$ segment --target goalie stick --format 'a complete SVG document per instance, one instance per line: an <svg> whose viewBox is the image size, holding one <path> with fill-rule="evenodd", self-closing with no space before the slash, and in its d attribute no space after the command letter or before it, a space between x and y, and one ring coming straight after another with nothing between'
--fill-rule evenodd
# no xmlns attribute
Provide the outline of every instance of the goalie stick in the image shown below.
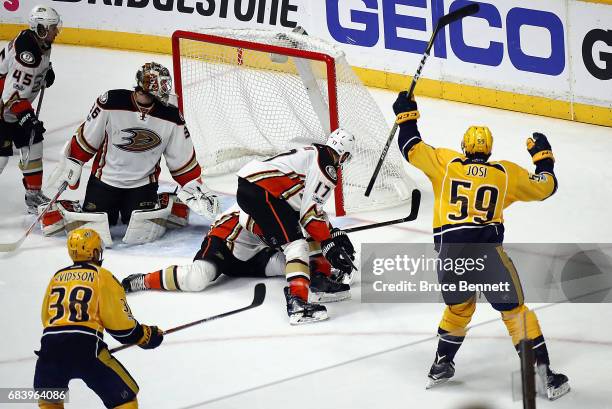
<svg viewBox="0 0 612 409"><path fill-rule="evenodd" d="M222 318L248 310L262 305L265 299L266 293L266 287L264 283L258 283L254 289L254 296L251 304L247 306L220 314L201 319L188 323L163 331L164 335L179 331L196 325ZM111 353L115 353L138 344L126 344L114 348L110 350Z"/></svg>
<svg viewBox="0 0 612 409"><path fill-rule="evenodd" d="M415 74L413 77L408 93L408 99L412 96L417 83L421 75L421 72L429 55L433 43L439 31L451 23L459 20L476 13L479 11L479 5L476 3L472 3L443 16L439 19L434 30ZM391 130L376 167L366 189L365 196L369 197L388 151L399 125L395 122Z"/></svg>
<svg viewBox="0 0 612 409"><path fill-rule="evenodd" d="M33 230L36 225L42 218L50 209L53 204L57 201L59 197L67 187L67 182L64 182L60 187L58 191L46 206L36 219L29 227L18 241L10 243L0 243L0 252L10 252L14 251L20 247L24 241L29 235Z"/></svg>

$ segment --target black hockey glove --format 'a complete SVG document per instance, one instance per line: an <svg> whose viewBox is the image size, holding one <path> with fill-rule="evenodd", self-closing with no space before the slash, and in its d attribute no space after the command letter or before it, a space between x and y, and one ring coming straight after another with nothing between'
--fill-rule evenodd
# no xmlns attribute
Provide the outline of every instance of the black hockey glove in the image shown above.
<svg viewBox="0 0 612 409"><path fill-rule="evenodd" d="M416 101L412 98L408 98L408 91L403 91L399 93L397 98L393 105L393 109L395 114L397 115L396 119L396 123L401 126L404 124L409 124L416 125L416 121L420 116L417 105Z"/></svg>
<svg viewBox="0 0 612 409"><path fill-rule="evenodd" d="M18 116L18 123L22 128L27 136L29 137L33 130L36 139L37 136L43 137L42 136L46 130L43 125L43 122L38 120L33 110L29 110L24 112Z"/></svg>
<svg viewBox="0 0 612 409"><path fill-rule="evenodd" d="M55 75L53 69L50 64L48 71L46 71L45 76L45 87L48 88L52 86L55 80Z"/></svg>
<svg viewBox="0 0 612 409"><path fill-rule="evenodd" d="M536 173L539 173L543 171L553 172L554 164L554 158L551 146L545 135L535 132L537 133L533 133L532 137L527 139L526 143L528 151L532 157L533 162L536 166Z"/></svg>
<svg viewBox="0 0 612 409"><path fill-rule="evenodd" d="M332 228L330 237L336 241L339 245L343 247L348 255L350 256L351 260L355 260L355 249L351 241L345 231L337 228Z"/></svg>
<svg viewBox="0 0 612 409"><path fill-rule="evenodd" d="M355 267L352 262L351 257L341 243L342 239L340 238L331 238L322 242L322 254L330 263L332 267L338 269L341 274L350 274Z"/></svg>
<svg viewBox="0 0 612 409"><path fill-rule="evenodd" d="M164 336L164 332L156 326L150 326L142 324L143 334L142 338L137 342L138 346L144 349L153 349L157 347L162 343Z"/></svg>

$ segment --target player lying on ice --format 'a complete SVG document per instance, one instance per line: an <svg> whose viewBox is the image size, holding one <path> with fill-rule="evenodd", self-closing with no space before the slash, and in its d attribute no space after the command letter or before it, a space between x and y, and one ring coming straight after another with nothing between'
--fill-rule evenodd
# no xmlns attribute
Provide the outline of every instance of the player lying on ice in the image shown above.
<svg viewBox="0 0 612 409"><path fill-rule="evenodd" d="M544 200L553 195L558 187L554 171L554 157L546 136L537 132L527 139L527 149L535 165L535 175L511 161L488 161L492 151L493 138L490 130L483 126L471 126L463 136L462 145L463 154L449 149L433 147L423 142L417 126L419 115L416 102L408 98L407 92L401 92L393 106L400 129L398 141L402 156L411 164L424 172L431 181L435 197L433 215L434 241L440 257L445 259L482 257L487 260L484 280L510 282L512 289L509 295L483 292L487 300L499 312L517 350L523 337L532 340L535 360L549 399L555 399L569 392L568 377L551 371L548 350L535 313L525 305L519 276L513 263L503 248L504 231L503 210L514 202ZM428 375L428 388L449 380L455 373L454 358L465 338L466 331L476 307L476 295L474 291L456 292L443 291L443 297L447 306L438 329L439 341L434 362ZM453 272L438 271L440 283L452 283L457 281L459 276Z"/></svg>
<svg viewBox="0 0 612 409"><path fill-rule="evenodd" d="M350 297L349 286L330 281L331 269L337 269L341 278L353 271L354 248L347 235L340 229L331 228L327 216L322 208L334 190L337 180L336 171L349 157L354 145L354 136L339 128L329 136L326 145L316 144L285 152L266 160L250 162L238 171L239 180L236 205L217 218L191 265L185 266L172 266L146 275L134 274L124 280L123 285L129 291L151 289L201 291L220 275L261 277L285 275L288 282L285 293L290 324L297 324L328 319L327 309L323 306L308 301L311 292L310 301L337 301ZM313 240L309 245L304 233Z"/></svg>
<svg viewBox="0 0 612 409"><path fill-rule="evenodd" d="M213 220L219 209L218 198L208 190L201 180L201 168L196 158L195 151L183 118L177 107L167 103L173 85L168 69L157 63L145 63L136 74L137 87L133 90L120 89L107 91L97 99L86 118L64 149L64 155L50 182L57 190L62 183L67 182L69 187L74 189L78 186L83 164L94 157L91 175L88 182L83 207L84 213L74 212L64 206L61 213L67 226L73 221L92 223L87 225L100 233L107 247L111 238L107 225L116 225L120 214L123 224L129 225L124 242L145 242L154 240L163 234L160 224L146 221L167 218L172 210L171 202L164 208L159 205L157 192L160 169L159 163L163 154L173 179L181 186L177 197L197 213ZM54 230L63 227L61 220L54 223L43 224L49 231L50 225Z"/></svg>

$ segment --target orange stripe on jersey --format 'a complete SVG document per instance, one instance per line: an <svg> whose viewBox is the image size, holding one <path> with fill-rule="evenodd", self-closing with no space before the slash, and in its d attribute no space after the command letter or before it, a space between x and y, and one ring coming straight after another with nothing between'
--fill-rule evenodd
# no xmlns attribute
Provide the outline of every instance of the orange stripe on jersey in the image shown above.
<svg viewBox="0 0 612 409"><path fill-rule="evenodd" d="M189 171L180 175L174 176L173 177L174 180L182 186L183 186L193 180L194 180L198 179L201 175L201 169L198 163L196 161L195 163L195 167Z"/></svg>
<svg viewBox="0 0 612 409"><path fill-rule="evenodd" d="M257 181L255 184L259 186L277 198L287 199L293 196L299 192L304 188L304 182L297 174L289 176L285 175L281 176L274 176Z"/></svg>
<svg viewBox="0 0 612 409"><path fill-rule="evenodd" d="M221 238L222 240L233 239L237 236L241 228L239 224L239 212L233 212L223 217L217 222L212 225L211 229L208 234L209 236L213 236Z"/></svg>

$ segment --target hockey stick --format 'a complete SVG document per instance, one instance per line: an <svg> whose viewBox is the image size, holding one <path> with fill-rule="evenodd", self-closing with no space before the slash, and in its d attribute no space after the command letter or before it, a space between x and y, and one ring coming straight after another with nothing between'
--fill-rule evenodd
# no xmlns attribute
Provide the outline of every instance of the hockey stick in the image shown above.
<svg viewBox="0 0 612 409"><path fill-rule="evenodd" d="M251 304L245 307L223 313L181 325L167 330L163 332L166 335L197 325L242 312L262 305L265 299L266 293L266 287L264 283L258 283L254 289L254 296ZM114 353L128 348L138 344L125 344L111 349L110 352Z"/></svg>
<svg viewBox="0 0 612 409"><path fill-rule="evenodd" d="M28 147L28 149L24 156L26 157L22 160L24 169L27 169L28 165L29 165L30 153L33 142L35 137L35 133L32 129L30 136ZM36 115L37 120L39 116L46 87L43 85L41 89L37 104Z"/></svg>
<svg viewBox="0 0 612 409"><path fill-rule="evenodd" d="M451 23L459 20L465 17L475 14L479 11L479 5L475 2L443 16L439 19L434 30L415 74L413 77L408 93L408 99L412 96L417 83L421 75L422 70L428 57L435 38L440 30ZM399 124L395 122L390 132L386 143L383 149L377 165L366 189L365 196L369 197L388 151L393 140Z"/></svg>
<svg viewBox="0 0 612 409"><path fill-rule="evenodd" d="M50 209L53 204L57 201L59 197L68 186L67 182L64 182L60 187L58 191L46 206L36 219L29 227L18 241L10 243L0 243L0 252L10 252L14 251L20 247L24 241L29 235L33 230L36 225L42 218Z"/></svg>

